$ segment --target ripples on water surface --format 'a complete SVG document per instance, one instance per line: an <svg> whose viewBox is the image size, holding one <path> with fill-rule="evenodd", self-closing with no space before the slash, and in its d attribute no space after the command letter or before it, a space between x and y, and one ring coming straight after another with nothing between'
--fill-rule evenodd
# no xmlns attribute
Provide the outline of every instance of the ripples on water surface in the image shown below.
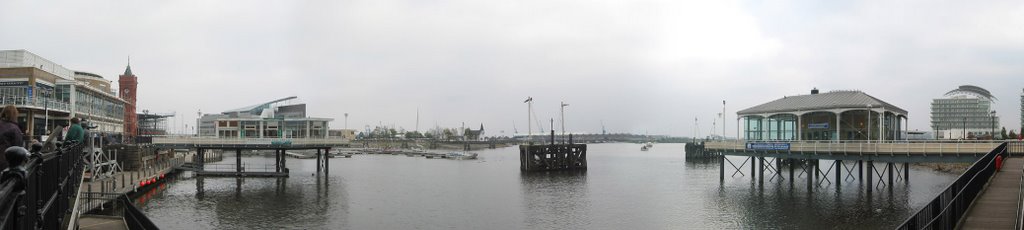
<svg viewBox="0 0 1024 230"><path fill-rule="evenodd" d="M846 181L839 189L827 183L808 189L806 179L799 178L790 185L790 181L766 181L763 186L751 182L750 175L729 178L733 168L727 164L727 176L724 184L719 183L718 161L684 160L683 144L657 144L651 151L641 152L638 144L591 144L588 148L588 172L520 174L517 147L480 151L480 160L460 161L389 155L356 155L351 158L331 158L329 178L314 177L315 161L311 159L288 159L291 178L195 178L187 173L137 200L143 202L143 211L159 226L169 229L561 229L697 229L752 228L818 229L825 228L887 229L899 224L947 185L956 176L912 167L910 184L897 183L894 188L880 187L870 194L856 181ZM242 157L249 164L270 164L272 157ZM730 158L738 165L744 158ZM822 161L824 171L828 162Z"/></svg>

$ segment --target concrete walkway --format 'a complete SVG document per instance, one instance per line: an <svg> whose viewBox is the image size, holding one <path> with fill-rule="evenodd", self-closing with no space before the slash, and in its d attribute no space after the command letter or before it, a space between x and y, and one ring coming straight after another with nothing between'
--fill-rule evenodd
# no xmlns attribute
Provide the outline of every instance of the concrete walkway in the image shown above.
<svg viewBox="0 0 1024 230"><path fill-rule="evenodd" d="M980 196L975 201L972 208L968 212L964 222L960 229L1012 229L1015 224L1018 199L1022 174L1024 174L1024 158L1008 158L1004 163L1001 171L996 173Z"/></svg>

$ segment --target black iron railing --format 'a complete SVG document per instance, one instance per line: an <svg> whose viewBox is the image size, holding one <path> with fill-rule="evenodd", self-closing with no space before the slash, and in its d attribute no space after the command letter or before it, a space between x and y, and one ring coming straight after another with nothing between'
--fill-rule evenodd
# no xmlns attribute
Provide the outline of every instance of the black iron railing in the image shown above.
<svg viewBox="0 0 1024 230"><path fill-rule="evenodd" d="M9 165L0 176L0 229L60 229L68 224L66 219L69 215L82 174L82 144L68 144L48 153L41 153L42 145L34 145L31 151L7 151L3 153Z"/></svg>
<svg viewBox="0 0 1024 230"><path fill-rule="evenodd" d="M995 170L994 164L996 156L1001 154L1005 155L1007 148L1007 143L1003 143L979 159L935 198L915 214L909 218L901 225L896 229L954 229L975 199L984 188L985 184L992 178Z"/></svg>
<svg viewBox="0 0 1024 230"><path fill-rule="evenodd" d="M102 204L96 209L88 213L92 214L122 217L129 230L158 230L159 228L146 216L138 209L127 195L118 193L87 192L82 195L83 199L87 199L87 202L94 202ZM84 204L83 202L82 206L87 207L91 207L91 204Z"/></svg>
<svg viewBox="0 0 1024 230"><path fill-rule="evenodd" d="M1015 225L1014 229L1024 229L1024 174L1022 174L1018 191L1018 198L1016 216ZM1007 143L1007 156L1020 156L1024 155L1024 142L1018 141L1011 141Z"/></svg>

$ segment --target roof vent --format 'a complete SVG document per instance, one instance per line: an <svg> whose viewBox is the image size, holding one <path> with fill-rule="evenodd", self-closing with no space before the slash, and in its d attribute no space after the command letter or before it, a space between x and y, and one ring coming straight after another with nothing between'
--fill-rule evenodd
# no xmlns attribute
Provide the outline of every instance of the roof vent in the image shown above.
<svg viewBox="0 0 1024 230"><path fill-rule="evenodd" d="M812 95L820 93L818 92L820 91L816 88L813 88L811 91L811 93Z"/></svg>

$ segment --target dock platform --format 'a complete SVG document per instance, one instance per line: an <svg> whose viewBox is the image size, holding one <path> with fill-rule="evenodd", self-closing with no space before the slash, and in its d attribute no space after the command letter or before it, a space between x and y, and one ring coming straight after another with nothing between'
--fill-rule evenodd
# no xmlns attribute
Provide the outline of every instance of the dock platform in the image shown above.
<svg viewBox="0 0 1024 230"><path fill-rule="evenodd" d="M1011 229L1015 227L1015 223L1017 216L1019 194L1024 173L1024 158L1016 157L1009 158L1004 162L1002 170L995 174L983 192L977 197L972 206L965 216L960 229Z"/></svg>

